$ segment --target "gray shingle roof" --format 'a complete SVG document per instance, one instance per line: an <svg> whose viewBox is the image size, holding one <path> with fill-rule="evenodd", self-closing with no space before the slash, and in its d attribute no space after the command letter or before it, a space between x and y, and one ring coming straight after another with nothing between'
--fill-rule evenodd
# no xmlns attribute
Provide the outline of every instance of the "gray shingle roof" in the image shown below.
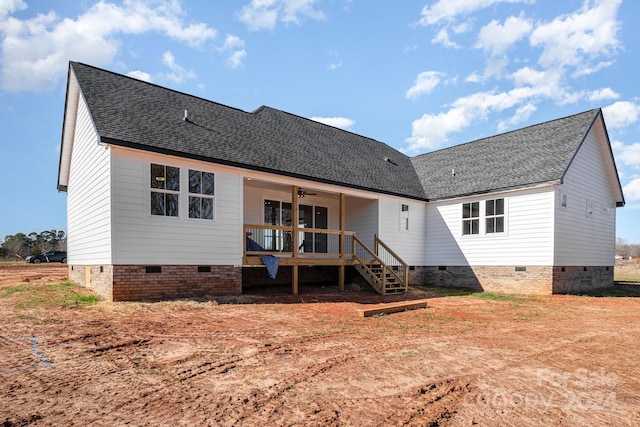
<svg viewBox="0 0 640 427"><path fill-rule="evenodd" d="M272 108L263 106L251 113L76 62L70 62L70 71L75 75L101 140L107 143L317 181L425 200L435 200L560 181L593 123L602 113L597 109L410 158L384 143ZM189 121L183 121L184 110L188 110Z"/></svg>
<svg viewBox="0 0 640 427"><path fill-rule="evenodd" d="M281 174L296 177L421 199L425 198L423 188L409 157L381 142L268 107L261 107L253 112L247 112L73 61L70 66L78 82L101 140L107 143ZM189 122L183 120L184 110L188 110Z"/></svg>
<svg viewBox="0 0 640 427"><path fill-rule="evenodd" d="M590 128L601 111L595 108L589 111L464 144L417 156L412 160L429 200L434 200L528 186L561 180Z"/></svg>

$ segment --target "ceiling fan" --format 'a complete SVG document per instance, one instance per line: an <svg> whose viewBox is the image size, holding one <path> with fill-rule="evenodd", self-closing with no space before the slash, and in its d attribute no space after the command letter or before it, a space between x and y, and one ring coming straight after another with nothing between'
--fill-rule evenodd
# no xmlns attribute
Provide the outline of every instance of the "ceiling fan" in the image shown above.
<svg viewBox="0 0 640 427"><path fill-rule="evenodd" d="M302 189L298 189L297 193L298 197L299 198L303 198L308 195L311 196L317 195L317 193L311 193L307 191Z"/></svg>

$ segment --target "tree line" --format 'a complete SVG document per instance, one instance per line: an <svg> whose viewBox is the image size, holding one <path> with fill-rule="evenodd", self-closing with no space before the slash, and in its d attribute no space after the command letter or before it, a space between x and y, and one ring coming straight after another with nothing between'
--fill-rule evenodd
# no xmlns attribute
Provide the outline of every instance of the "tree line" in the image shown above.
<svg viewBox="0 0 640 427"><path fill-rule="evenodd" d="M67 237L64 231L52 230L38 232L32 232L28 234L20 233L6 236L0 247L0 257L5 258L18 258L23 259L31 255L35 255L54 250L59 250L66 251L67 241Z"/></svg>
<svg viewBox="0 0 640 427"><path fill-rule="evenodd" d="M626 240L622 238L618 238L616 241L616 255L625 259L636 258L640 258L640 244L629 244Z"/></svg>

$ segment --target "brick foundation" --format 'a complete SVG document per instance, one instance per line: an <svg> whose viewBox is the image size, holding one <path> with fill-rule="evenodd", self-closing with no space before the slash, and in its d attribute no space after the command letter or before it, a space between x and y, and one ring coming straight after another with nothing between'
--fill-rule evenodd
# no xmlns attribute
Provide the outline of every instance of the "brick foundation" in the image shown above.
<svg viewBox="0 0 640 427"><path fill-rule="evenodd" d="M569 266L565 267L554 267L553 274L553 293L577 293L590 291L598 289L613 287L614 283L613 277L614 275L614 270L613 266L609 267L592 266L586 267Z"/></svg>
<svg viewBox="0 0 640 427"><path fill-rule="evenodd" d="M156 300L242 294L242 268L232 266L193 266L175 265L165 266L124 265L84 266L72 265L69 269L69 278L74 282L92 289L99 295L108 301Z"/></svg>
<svg viewBox="0 0 640 427"><path fill-rule="evenodd" d="M511 294L548 295L555 293L575 293L613 286L613 267L579 267L525 266L422 266L410 271L409 280L411 285L426 285L459 288L466 288L481 291Z"/></svg>
<svg viewBox="0 0 640 427"><path fill-rule="evenodd" d="M91 289L102 298L108 301L113 301L112 287L113 279L113 265L92 266L76 265L71 265L69 268L69 277L71 281Z"/></svg>

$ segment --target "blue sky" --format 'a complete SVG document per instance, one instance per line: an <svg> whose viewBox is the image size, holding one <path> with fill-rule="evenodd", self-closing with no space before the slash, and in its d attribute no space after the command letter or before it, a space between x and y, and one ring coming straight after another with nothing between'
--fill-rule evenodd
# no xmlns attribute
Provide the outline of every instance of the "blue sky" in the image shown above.
<svg viewBox="0 0 640 427"><path fill-rule="evenodd" d="M633 0L404 0L397 2L373 0L250 0L239 1L115 0L62 2L19 0L0 0L0 179L3 185L0 207L0 240L14 233L66 228L66 196L56 192L56 184L68 60L78 61L128 75L248 111L267 105L380 140L412 156L602 106L628 206L618 209L617 237L640 244L640 89L636 77L640 63L640 2Z"/></svg>

